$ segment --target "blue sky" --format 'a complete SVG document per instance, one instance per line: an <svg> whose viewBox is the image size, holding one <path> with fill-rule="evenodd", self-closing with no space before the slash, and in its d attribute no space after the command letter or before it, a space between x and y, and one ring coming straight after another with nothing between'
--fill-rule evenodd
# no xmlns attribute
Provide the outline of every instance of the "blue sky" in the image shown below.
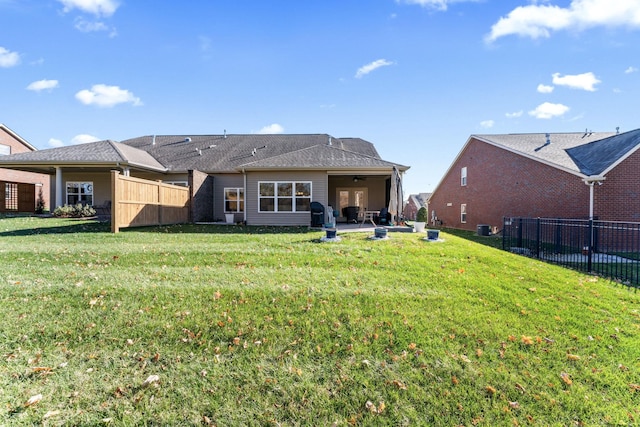
<svg viewBox="0 0 640 427"><path fill-rule="evenodd" d="M632 130L639 127L640 59L640 2L636 0L317 0L302 1L226 0L167 2L144 0L0 0L0 121L40 149L104 139L120 140L150 134L286 133L327 133L336 137L360 137L373 142L384 159L411 166L405 177L405 194L432 191L470 135L482 133L528 133Z"/></svg>

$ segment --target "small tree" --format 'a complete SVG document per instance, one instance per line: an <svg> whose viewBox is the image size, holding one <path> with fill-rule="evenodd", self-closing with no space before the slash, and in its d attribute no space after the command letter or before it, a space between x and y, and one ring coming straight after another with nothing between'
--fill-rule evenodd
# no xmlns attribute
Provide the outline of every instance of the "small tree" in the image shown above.
<svg viewBox="0 0 640 427"><path fill-rule="evenodd" d="M425 207L422 207L418 210L416 220L418 222L427 222L428 213L426 208Z"/></svg>
<svg viewBox="0 0 640 427"><path fill-rule="evenodd" d="M42 187L39 188L38 196L36 202L35 214L40 214L44 213L45 207L46 207L42 190Z"/></svg>

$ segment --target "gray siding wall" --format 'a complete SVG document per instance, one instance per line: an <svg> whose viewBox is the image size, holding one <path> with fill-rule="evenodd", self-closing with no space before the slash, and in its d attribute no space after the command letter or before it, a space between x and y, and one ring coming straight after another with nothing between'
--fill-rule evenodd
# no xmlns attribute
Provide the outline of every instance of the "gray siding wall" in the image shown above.
<svg viewBox="0 0 640 427"><path fill-rule="evenodd" d="M258 212L258 182L263 181L312 181L312 197L311 202L316 201L322 203L327 208L328 176L325 171L314 171L306 172L302 171L288 172L251 172L247 174L247 187L245 191L245 203L247 219L247 224L252 225L285 225L289 226L296 225L308 226L311 222L311 216L309 212L284 213L275 212L273 213L264 213Z"/></svg>
<svg viewBox="0 0 640 427"><path fill-rule="evenodd" d="M244 175L240 174L217 174L214 176L213 189L213 218L215 222L225 221L224 200L224 188L244 188ZM235 222L244 220L242 212L235 214ZM245 210L247 206L246 199L246 193L245 196Z"/></svg>

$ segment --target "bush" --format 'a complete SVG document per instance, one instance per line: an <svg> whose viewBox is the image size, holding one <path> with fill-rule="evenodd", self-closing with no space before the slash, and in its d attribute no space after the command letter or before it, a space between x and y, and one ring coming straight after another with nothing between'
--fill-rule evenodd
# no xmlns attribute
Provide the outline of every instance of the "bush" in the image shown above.
<svg viewBox="0 0 640 427"><path fill-rule="evenodd" d="M66 218L82 218L95 216L96 212L94 208L88 205L84 205L79 203L75 205L66 205L58 207L54 210L53 215L57 217Z"/></svg>
<svg viewBox="0 0 640 427"><path fill-rule="evenodd" d="M425 207L422 207L418 210L416 220L418 222L427 222L428 214L427 210Z"/></svg>

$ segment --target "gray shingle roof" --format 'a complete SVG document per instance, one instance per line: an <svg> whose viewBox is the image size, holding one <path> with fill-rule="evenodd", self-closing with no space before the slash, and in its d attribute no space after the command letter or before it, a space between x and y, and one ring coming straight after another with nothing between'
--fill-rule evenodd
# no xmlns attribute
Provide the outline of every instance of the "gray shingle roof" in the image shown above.
<svg viewBox="0 0 640 427"><path fill-rule="evenodd" d="M73 164L81 165L92 164L118 164L140 166L148 169L161 170L166 169L146 152L109 140L105 140L92 143L61 147L22 153L18 153L10 156L4 156L0 157L0 164L4 163L45 164L55 165L62 164L68 165Z"/></svg>
<svg viewBox="0 0 640 427"><path fill-rule="evenodd" d="M177 135L145 136L123 141L122 143L148 152L171 171L199 170L203 172L236 172L243 167L262 168L328 167L391 167L393 163L383 161L371 143L358 138L334 138L326 134L288 134L284 135L231 134L227 135Z"/></svg>
<svg viewBox="0 0 640 427"><path fill-rule="evenodd" d="M408 167L382 160L372 143L358 138L334 138L326 134L252 135L178 135L144 136L123 141L119 143L109 140L0 157L0 164L57 165L129 165L158 171L179 172L197 170L207 173L236 172L243 168L338 168L361 169L391 169L394 165L405 171Z"/></svg>
<svg viewBox="0 0 640 427"><path fill-rule="evenodd" d="M598 141L614 136L619 140L625 140L638 130L617 135L612 132L595 132L555 133L549 134L548 144L546 134L542 133L524 134L478 135L471 135L478 139L559 168L585 175L592 175L594 170L603 169L595 164L611 164L616 161L619 154L614 158L608 157L614 150L606 150L612 144L602 144ZM625 144L627 151L630 144Z"/></svg>
<svg viewBox="0 0 640 427"><path fill-rule="evenodd" d="M591 175L599 175L603 173L612 166L637 149L640 144L640 129L627 132L576 147L566 150L569 155L584 174Z"/></svg>

